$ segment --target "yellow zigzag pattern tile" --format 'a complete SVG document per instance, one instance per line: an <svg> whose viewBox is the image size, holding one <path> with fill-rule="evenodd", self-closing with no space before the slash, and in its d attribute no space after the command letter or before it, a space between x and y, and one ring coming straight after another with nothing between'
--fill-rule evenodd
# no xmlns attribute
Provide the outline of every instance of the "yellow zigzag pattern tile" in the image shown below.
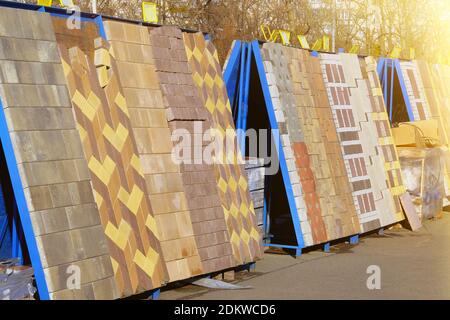
<svg viewBox="0 0 450 320"><path fill-rule="evenodd" d="M61 46L62 60L80 135L91 176L95 199L107 238L117 286L123 297L160 287L168 280L167 271L159 252L161 252L158 239L158 230L148 198L144 196L146 186L130 122L127 105L115 72L115 61L103 44L96 53L96 63L99 68L106 68L106 72L97 72L96 67L79 48L73 48L68 51ZM109 101L108 97L115 97L114 101Z"/></svg>
<svg viewBox="0 0 450 320"><path fill-rule="evenodd" d="M243 169L237 160L242 158L238 155L234 152L226 156L232 160L232 164L220 164L216 162L215 167L217 184L232 244L234 257L238 264L254 261L261 255L260 236L257 230L255 214L248 190L247 179L244 175ZM213 126L222 137L226 136L224 128L234 129L230 105L222 76L222 72L219 62L217 51L210 42L206 42L202 34L190 34L184 33L184 42L189 64L193 73L193 78L199 90L200 95L206 108L210 112ZM235 134L227 135L234 139L237 152L239 153Z"/></svg>

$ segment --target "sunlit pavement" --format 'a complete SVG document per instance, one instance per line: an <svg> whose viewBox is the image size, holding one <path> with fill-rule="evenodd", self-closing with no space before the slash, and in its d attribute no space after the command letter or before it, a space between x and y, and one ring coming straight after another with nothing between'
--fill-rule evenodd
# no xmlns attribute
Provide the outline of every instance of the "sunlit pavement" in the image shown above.
<svg viewBox="0 0 450 320"><path fill-rule="evenodd" d="M383 236L375 235L362 237L358 245L352 246L345 244L332 247L331 253L325 253L319 250L309 252L296 259L289 255L265 254L264 259L257 262L255 272L242 272L236 275L234 283L252 287L252 289L238 290L212 290L190 285L162 292L161 299L324 299L450 299L450 214L446 213L442 219L427 221L421 230L414 233L403 229L386 231ZM367 289L367 268L372 265L380 266L381 272L381 290L371 290Z"/></svg>

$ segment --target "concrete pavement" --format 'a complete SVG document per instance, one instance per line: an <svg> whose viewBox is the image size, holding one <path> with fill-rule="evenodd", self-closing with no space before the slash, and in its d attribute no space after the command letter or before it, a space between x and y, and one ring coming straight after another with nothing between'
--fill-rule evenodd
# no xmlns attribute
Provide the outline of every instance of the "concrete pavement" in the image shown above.
<svg viewBox="0 0 450 320"><path fill-rule="evenodd" d="M403 229L399 230L386 231L384 236L374 235L361 238L359 244L354 246L343 244L332 247L331 253L325 253L318 250L307 253L296 259L289 255L265 254L264 259L257 262L255 272L240 272L233 283L254 287L253 289L239 290L214 290L188 285L180 288L162 292L161 299L288 299L450 299L450 214L446 213L442 219L427 221L421 230L414 233ZM381 290L368 290L366 283L369 276L366 272L369 265L378 265L381 270Z"/></svg>

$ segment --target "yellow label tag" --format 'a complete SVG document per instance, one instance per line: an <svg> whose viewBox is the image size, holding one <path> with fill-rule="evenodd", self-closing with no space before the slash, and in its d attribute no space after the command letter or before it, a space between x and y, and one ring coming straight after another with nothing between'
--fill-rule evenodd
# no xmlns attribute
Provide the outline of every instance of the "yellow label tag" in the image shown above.
<svg viewBox="0 0 450 320"><path fill-rule="evenodd" d="M323 40L321 39L317 39L312 48L312 50L317 51L321 50L322 46L322 42Z"/></svg>
<svg viewBox="0 0 450 320"><path fill-rule="evenodd" d="M271 42L275 42L278 38L279 33L278 30L273 30L273 31L267 26L261 25L260 28L261 32L262 31L265 41Z"/></svg>
<svg viewBox="0 0 450 320"><path fill-rule="evenodd" d="M157 5L155 3L151 2L143 2L142 5L142 7L143 21L149 23L158 23Z"/></svg>
<svg viewBox="0 0 450 320"><path fill-rule="evenodd" d="M357 45L353 45L349 52L349 53L354 54L358 54L360 50L360 47Z"/></svg>
<svg viewBox="0 0 450 320"><path fill-rule="evenodd" d="M410 58L409 56L410 60L414 60L415 58L415 53L416 53L414 48L410 48Z"/></svg>
<svg viewBox="0 0 450 320"><path fill-rule="evenodd" d="M389 57L393 59L396 59L400 58L400 57L402 50L400 47L396 46L391 53Z"/></svg>
<svg viewBox="0 0 450 320"><path fill-rule="evenodd" d="M290 31L282 30L278 30L279 35L280 33L281 40L284 46L285 45L289 45L290 43L291 33Z"/></svg>
<svg viewBox="0 0 450 320"><path fill-rule="evenodd" d="M323 52L324 51L329 52L330 50L330 37L326 35L324 35L322 41Z"/></svg>
<svg viewBox="0 0 450 320"><path fill-rule="evenodd" d="M310 49L310 48L309 44L305 36L303 35L298 35L297 37L301 47L304 49Z"/></svg>
<svg viewBox="0 0 450 320"><path fill-rule="evenodd" d="M38 5L43 6L51 7L52 6L52 2L54 1L51 0L38 0L37 3Z"/></svg>

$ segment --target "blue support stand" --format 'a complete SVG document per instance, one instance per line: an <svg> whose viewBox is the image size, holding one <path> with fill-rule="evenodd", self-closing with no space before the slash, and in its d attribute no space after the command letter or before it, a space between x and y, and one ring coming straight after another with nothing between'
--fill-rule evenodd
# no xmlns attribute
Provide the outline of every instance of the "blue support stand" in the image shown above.
<svg viewBox="0 0 450 320"><path fill-rule="evenodd" d="M156 289L158 290L155 290L151 293L150 298L153 300L158 300L160 297L161 290L160 289Z"/></svg>
<svg viewBox="0 0 450 320"><path fill-rule="evenodd" d="M254 261L253 263L249 263L248 266L248 271L250 272L255 271L256 267L256 263Z"/></svg>
<svg viewBox="0 0 450 320"><path fill-rule="evenodd" d="M297 243L297 245L273 244L268 236L269 225L266 198L264 200L263 227L265 231L266 239L265 246L276 247L296 250L297 254L301 254L301 250L304 246L304 242L301 228L289 175L280 136L277 134L278 128L267 81L258 41L254 41L250 43L242 43L237 41L234 46L224 72L224 79L230 101L237 101L237 108L233 112L236 119L236 129L247 130L247 120L249 105L250 80L252 64L254 62L263 94L265 106L273 136L276 142L275 147L280 164L280 168L287 197ZM245 141L244 137L240 137L240 150L245 151ZM235 78L238 73L239 79Z"/></svg>
<svg viewBox="0 0 450 320"><path fill-rule="evenodd" d="M414 115L412 109L411 102L407 90L400 64L400 60L396 59L381 58L378 62L377 69L378 74L381 82L385 103L385 105L390 107L389 113L389 117L392 122L393 115L394 86L395 75L397 75L400 85L402 93L409 119L409 121L415 121Z"/></svg>
<svg viewBox="0 0 450 320"><path fill-rule="evenodd" d="M359 235L353 235L355 236L350 237L349 242L351 245L355 245L359 243Z"/></svg>
<svg viewBox="0 0 450 320"><path fill-rule="evenodd" d="M297 258L301 256L302 254L302 250L301 248L297 248L295 251L295 258Z"/></svg>
<svg viewBox="0 0 450 320"><path fill-rule="evenodd" d="M330 251L330 247L331 247L330 243L325 243L327 244L324 244L323 250L325 253L329 253Z"/></svg>

